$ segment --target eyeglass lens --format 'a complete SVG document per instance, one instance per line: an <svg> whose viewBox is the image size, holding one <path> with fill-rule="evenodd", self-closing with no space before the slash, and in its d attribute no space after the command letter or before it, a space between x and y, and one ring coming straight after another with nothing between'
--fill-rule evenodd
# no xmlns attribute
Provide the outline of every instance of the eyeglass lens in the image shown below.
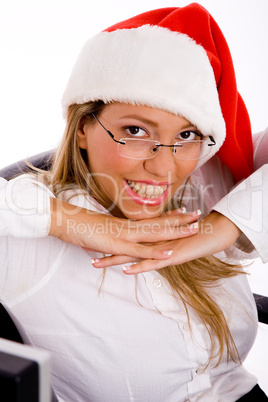
<svg viewBox="0 0 268 402"><path fill-rule="evenodd" d="M149 140L129 139L121 139L120 141L124 142L124 144L118 144L118 153L122 156L127 158L138 159L149 159L154 157L160 150L163 145L158 142ZM181 160L198 160L201 156L201 144L207 141L199 140L193 141L187 141L178 143L173 146L169 146L175 158ZM202 152L202 157L207 156L210 151L210 147L203 147Z"/></svg>

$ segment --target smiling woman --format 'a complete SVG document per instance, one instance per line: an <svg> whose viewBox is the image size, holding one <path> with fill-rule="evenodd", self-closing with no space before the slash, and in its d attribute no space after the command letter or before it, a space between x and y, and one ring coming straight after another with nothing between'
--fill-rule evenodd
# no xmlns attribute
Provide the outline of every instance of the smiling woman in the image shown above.
<svg viewBox="0 0 268 402"><path fill-rule="evenodd" d="M257 328L256 306L243 267L236 261L260 256L264 261L268 259L268 217L258 197L251 198L251 183L262 187L262 197L267 198L267 158L268 131L261 133L253 139L247 109L237 90L232 60L225 38L211 15L201 6L195 3L184 7L153 10L119 23L96 35L85 44L75 64L62 99L63 112L66 118L66 129L62 140L55 153L51 169L17 177L9 182L0 181L1 257L0 288L1 300L20 324L20 330L24 341L52 352L52 381L56 394L64 401L132 402L227 401L267 400L255 377L244 369L243 363L255 339Z"/></svg>
<svg viewBox="0 0 268 402"><path fill-rule="evenodd" d="M180 132L185 133L185 127L191 127L190 123L183 118L164 111L144 106L136 106L118 103L114 103L104 107L99 116L100 120L113 127L121 144L118 145L107 136L102 125L94 123L92 127L92 116L89 116L87 121L77 134L79 147L86 150L90 170L109 199L107 207L115 216L136 219L152 218L161 215L170 199L197 165L200 145L196 148L195 157L185 161L186 155L182 146L181 153L170 152L170 147L163 147L160 152L153 151L156 145L154 142L157 138L157 144L171 144L171 150L176 143ZM129 127L136 128L142 126L139 130L139 140L136 134L130 134ZM136 152L137 146L132 144L143 141ZM184 154L183 161L176 156ZM126 117L135 114L136 118ZM160 145L156 148L160 151ZM130 187L128 182L132 183Z"/></svg>
<svg viewBox="0 0 268 402"><path fill-rule="evenodd" d="M92 115L95 119L103 128L112 139L118 144L117 149L118 154L127 158L134 159L150 159L154 157L161 147L167 147L171 149L176 159L185 160L196 160L206 156L209 154L210 149L206 147L203 147L202 157L200 151L200 147L205 141L202 134L195 128L190 128L190 123L186 121L186 125L176 138L179 140L170 145L164 144L156 140L150 139L150 129L146 134L146 130L136 125L128 125L123 128L128 137L116 140L111 132L107 130L97 117L92 112ZM146 123L150 126L158 126L155 122L146 119L139 116L135 116L136 121L134 123L139 124ZM208 136L212 143L208 144L209 146L216 145L216 144L212 136Z"/></svg>

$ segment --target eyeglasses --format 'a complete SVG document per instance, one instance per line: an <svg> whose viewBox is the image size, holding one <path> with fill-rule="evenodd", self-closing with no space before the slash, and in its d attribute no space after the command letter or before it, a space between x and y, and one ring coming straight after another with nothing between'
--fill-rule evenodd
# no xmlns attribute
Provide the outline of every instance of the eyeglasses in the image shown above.
<svg viewBox="0 0 268 402"><path fill-rule="evenodd" d="M123 138L118 141L111 132L104 127L104 126L95 115L94 113L91 113L95 120L97 121L110 137L113 141L117 143L117 151L119 155L126 158L143 160L153 158L159 151L161 147L170 147L175 158L181 160L197 160L206 157L210 152L212 146L217 145L213 137L209 136L201 140L182 140L170 145L161 144L159 141L133 138ZM201 145L205 144L201 151ZM208 140L212 141L209 144Z"/></svg>

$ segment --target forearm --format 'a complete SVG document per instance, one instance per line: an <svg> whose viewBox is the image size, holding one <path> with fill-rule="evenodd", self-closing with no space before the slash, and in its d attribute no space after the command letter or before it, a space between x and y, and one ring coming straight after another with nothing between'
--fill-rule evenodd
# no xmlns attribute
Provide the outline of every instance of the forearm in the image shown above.
<svg viewBox="0 0 268 402"><path fill-rule="evenodd" d="M137 262L126 270L123 271L128 274L134 274L162 268L172 264L177 265L192 260L213 255L218 253L232 246L241 234L240 229L232 222L227 218L217 212L212 212L200 221L198 233L193 236L162 242L162 248L168 250L174 251L168 261L159 261L151 259L134 260L130 258L119 256L114 256L101 259L98 263L93 265L97 268L101 268L108 267L112 265L127 264L125 263Z"/></svg>
<svg viewBox="0 0 268 402"><path fill-rule="evenodd" d="M225 250L233 246L242 233L240 229L229 219L220 213L213 211L202 219L199 224L199 231L195 238L196 248L199 250L193 251L192 257L196 253L196 258L205 257L216 254Z"/></svg>

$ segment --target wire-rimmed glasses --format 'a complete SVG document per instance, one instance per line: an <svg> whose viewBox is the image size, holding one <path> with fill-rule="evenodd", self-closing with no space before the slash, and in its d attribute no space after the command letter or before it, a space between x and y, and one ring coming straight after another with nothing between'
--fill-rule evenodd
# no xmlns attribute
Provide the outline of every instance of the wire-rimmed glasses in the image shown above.
<svg viewBox="0 0 268 402"><path fill-rule="evenodd" d="M119 155L126 158L142 160L153 158L159 151L161 147L167 147L171 148L173 154L176 159L183 160L197 160L206 157L210 152L212 146L217 144L212 136L208 136L201 140L184 140L178 141L171 145L162 144L158 141L152 140L133 138L123 138L117 141L111 131L107 130L94 113L91 114L94 118L102 127L113 141L117 143L117 151ZM201 145L206 144L202 148L202 153L201 150Z"/></svg>

